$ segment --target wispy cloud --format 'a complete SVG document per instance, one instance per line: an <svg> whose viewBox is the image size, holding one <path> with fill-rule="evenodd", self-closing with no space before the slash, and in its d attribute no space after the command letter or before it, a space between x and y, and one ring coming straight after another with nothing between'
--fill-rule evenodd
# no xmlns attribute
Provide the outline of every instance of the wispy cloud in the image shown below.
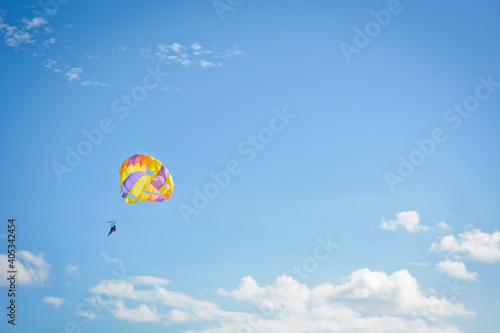
<svg viewBox="0 0 500 333"><path fill-rule="evenodd" d="M53 29L43 17L35 17L29 20L25 18L21 19L25 27L21 28L5 23L4 17L0 14L0 34L3 35L4 41L7 45L16 49L24 45L31 45L30 49L34 57L42 59L45 57L45 52L50 48L51 50L58 41L58 39L49 35ZM50 58L47 58L41 61L42 65L56 73L60 77L65 79L74 84L79 84L83 86L105 86L109 85L96 80L82 80L84 71L82 67L78 66L74 66L67 62ZM62 27L62 29L71 28L72 26L67 24ZM125 50L125 47L119 46L118 50ZM59 34L63 35L66 33L59 30ZM38 33L39 41L34 38ZM85 59L84 55L81 59Z"/></svg>
<svg viewBox="0 0 500 333"><path fill-rule="evenodd" d="M38 31L37 28L48 23L41 17L36 17L30 20L23 18L24 28L20 28L16 26L10 25L4 21L4 17L0 15L0 34L3 34L6 45L16 48L26 44L32 44L35 42L33 38Z"/></svg>
<svg viewBox="0 0 500 333"><path fill-rule="evenodd" d="M82 72L83 74L83 69L79 67L73 67L64 74L68 79L69 82L78 81L80 80L80 76Z"/></svg>
<svg viewBox="0 0 500 333"><path fill-rule="evenodd" d="M24 22L26 26L25 28L28 30L36 29L37 28L45 24L47 24L47 22L44 18L40 17L34 17L33 19L29 20L24 18L23 20L23 24Z"/></svg>
<svg viewBox="0 0 500 333"><path fill-rule="evenodd" d="M393 231L396 230L399 226L403 227L408 231L412 233L430 230L430 228L421 224L420 223L420 215L415 211L409 211L397 213L396 219L387 221L383 219L379 227L380 229Z"/></svg>
<svg viewBox="0 0 500 333"><path fill-rule="evenodd" d="M415 266L426 267L424 266L429 266L430 264L430 262L410 262L409 265Z"/></svg>
<svg viewBox="0 0 500 333"><path fill-rule="evenodd" d="M43 60L42 63L45 67L57 73L61 73L62 69L65 66L63 65L62 65L58 62L56 60L50 59L45 59L47 60Z"/></svg>
<svg viewBox="0 0 500 333"><path fill-rule="evenodd" d="M110 257L106 252L102 251L101 254L101 255L105 261L119 265L121 267L123 266L123 262L120 260L119 259Z"/></svg>
<svg viewBox="0 0 500 333"><path fill-rule="evenodd" d="M78 266L76 265L68 264L65 268L66 273L70 275L78 275Z"/></svg>
<svg viewBox="0 0 500 333"><path fill-rule="evenodd" d="M45 48L49 48L51 44L55 44L56 43L56 39L53 37L49 39L44 41L41 43L41 47Z"/></svg>
<svg viewBox="0 0 500 333"><path fill-rule="evenodd" d="M99 81L94 81L84 80L86 81L82 81L81 84L83 86L91 86L95 87L104 86L109 86L110 84L103 83Z"/></svg>
<svg viewBox="0 0 500 333"><path fill-rule="evenodd" d="M171 44L165 44L163 43L157 44L155 48L151 47L140 49L146 58L153 58L159 61L167 61L167 64L174 63L178 63L182 66L187 68L193 65L199 65L201 69L205 69L218 66L219 67L224 66L220 59L226 59L245 54L235 46L231 49L227 49L221 52L217 52L203 48L199 43L193 43L188 47L187 47L175 42Z"/></svg>
<svg viewBox="0 0 500 333"><path fill-rule="evenodd" d="M207 61L203 60L199 60L200 64L202 68L207 68L214 67L215 65L214 63Z"/></svg>
<svg viewBox="0 0 500 333"><path fill-rule="evenodd" d="M199 45L201 44L196 43L192 43L194 44L191 44L191 48L196 51L197 50L199 50L203 48Z"/></svg>
<svg viewBox="0 0 500 333"><path fill-rule="evenodd" d="M445 222L443 221L438 223L437 222L436 227L441 230L448 231L453 230L451 229L454 229Z"/></svg>
<svg viewBox="0 0 500 333"><path fill-rule="evenodd" d="M48 304L53 306L54 308L58 308L63 304L65 303L65 299L60 297L57 297L47 296L42 299L41 304L44 305Z"/></svg>
<svg viewBox="0 0 500 333"><path fill-rule="evenodd" d="M97 318L97 314L94 312L92 312L80 310L75 313L75 314L82 317L92 320L96 318Z"/></svg>

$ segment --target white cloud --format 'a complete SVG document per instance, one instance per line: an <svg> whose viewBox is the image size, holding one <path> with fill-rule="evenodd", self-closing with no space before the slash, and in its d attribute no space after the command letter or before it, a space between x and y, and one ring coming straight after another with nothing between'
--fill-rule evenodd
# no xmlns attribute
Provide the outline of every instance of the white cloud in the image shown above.
<svg viewBox="0 0 500 333"><path fill-rule="evenodd" d="M82 86L92 86L96 87L101 86L109 86L110 84L101 83L100 81L92 81L86 80L81 83Z"/></svg>
<svg viewBox="0 0 500 333"><path fill-rule="evenodd" d="M420 267L429 266L430 264L430 262L410 262L409 265L416 266L422 266Z"/></svg>
<svg viewBox="0 0 500 333"><path fill-rule="evenodd" d="M68 79L69 83L70 82L77 80L77 81L80 80L80 75L83 71L83 69L79 67L74 67L72 68L64 74Z"/></svg>
<svg viewBox="0 0 500 333"><path fill-rule="evenodd" d="M107 253L103 251L102 253L101 251L101 255L105 261L119 265L121 267L123 266L123 262L120 260L115 258L111 258Z"/></svg>
<svg viewBox="0 0 500 333"><path fill-rule="evenodd" d="M160 317L157 311L156 307L143 304L141 304L136 308L129 309L125 305L123 301L120 300L115 303L116 309L111 310L115 317L126 320L130 321L141 322L155 322L160 320Z"/></svg>
<svg viewBox="0 0 500 333"><path fill-rule="evenodd" d="M89 312L81 310L79 311L77 311L76 314L85 318L92 320L96 318L97 318L97 314L94 312Z"/></svg>
<svg viewBox="0 0 500 333"><path fill-rule="evenodd" d="M17 271L16 278L16 282L20 285L41 285L46 281L49 276L49 271L50 265L44 258L42 253L36 254L29 251L18 251L16 259L14 263L15 267L13 268ZM8 285L9 281L7 279L8 276L7 271L12 270L9 267L8 256L4 254L0 254L0 286Z"/></svg>
<svg viewBox="0 0 500 333"><path fill-rule="evenodd" d="M148 307L149 308L142 307L141 310L145 312L150 311L150 318L155 318L153 314L163 317L164 322L174 321L177 322L182 321L182 318L189 318L189 321L207 321L220 320L225 321L237 318L241 318L241 314L236 312L229 312L219 309L217 305L209 302L197 300L178 292L170 291L156 284L153 289L141 290L136 288L133 282L141 281L138 285L153 281L165 284L166 280L158 278L154 279L141 277L130 278L130 281L120 280L103 280L97 285L91 288L91 292L97 295L94 301L98 304L107 306L115 316L125 319L129 313L125 307L113 300L106 302L101 299L99 295L106 295L111 298L134 300L140 302L139 307L146 302L158 304L171 308L177 309L177 311L161 314L157 312L156 308Z"/></svg>
<svg viewBox="0 0 500 333"><path fill-rule="evenodd" d="M51 15L51 17L56 15L58 13L58 9L56 8L48 8L47 10L46 8L46 12L50 17Z"/></svg>
<svg viewBox="0 0 500 333"><path fill-rule="evenodd" d="M161 278L150 276L135 276L130 279L131 283L135 285L145 285L162 286L167 285L171 282L169 281Z"/></svg>
<svg viewBox="0 0 500 333"><path fill-rule="evenodd" d="M42 299L41 304L43 305L47 304L51 305L55 308L59 308L64 302L65 304L65 299L63 298L57 297L47 296Z"/></svg>
<svg viewBox="0 0 500 333"><path fill-rule="evenodd" d="M23 19L23 23L27 24L26 25L26 29L30 30L36 28L37 28L42 25L47 24L47 21L41 17L36 17L31 20Z"/></svg>
<svg viewBox="0 0 500 333"><path fill-rule="evenodd" d="M116 48L119 50L124 51L126 50L126 47L122 46L120 46Z"/></svg>
<svg viewBox="0 0 500 333"><path fill-rule="evenodd" d="M446 223L446 222L443 221L436 224L436 226L437 228L442 230L449 231L453 229L453 228Z"/></svg>
<svg viewBox="0 0 500 333"><path fill-rule="evenodd" d="M45 40L45 41L41 43L41 47L45 48L49 48L50 46L50 44L54 44L56 41L56 39L55 38L51 38L47 40Z"/></svg>
<svg viewBox="0 0 500 333"><path fill-rule="evenodd" d="M213 303L195 299L183 293L168 290L160 285L168 283L164 279L147 276L134 277L127 280L104 280L90 290L94 295L88 302L109 311L117 318L129 321L160 322L169 325L181 323L206 323L206 328L191 330L185 333L232 333L236 332L277 333L304 333L308 332L323 333L343 332L350 333L372 332L405 333L437 332L457 333L461 330L445 322L445 318L452 316L470 316L474 313L465 309L462 304L449 302L445 299L434 296L425 296L420 290L416 280L405 269L389 275L383 272L375 272L365 268L352 273L345 281L339 284L325 283L312 288L300 283L289 276L279 276L271 285L261 286L250 276L242 278L240 285L233 289L219 289L218 293L238 301L250 302L254 307L254 313L231 312L223 310ZM141 285L153 286L145 289L137 287Z"/></svg>
<svg viewBox="0 0 500 333"><path fill-rule="evenodd" d="M42 63L45 67L49 69L55 71L53 72L59 73L61 72L61 68L63 65L52 59L47 59L42 62Z"/></svg>
<svg viewBox="0 0 500 333"><path fill-rule="evenodd" d="M459 262L447 260L446 261L442 261L438 263L437 267L439 272L459 279L470 281L477 281L478 274L475 272L468 272L467 268L463 262Z"/></svg>
<svg viewBox="0 0 500 333"><path fill-rule="evenodd" d="M21 30L16 27L12 26L8 26L4 29L6 29L5 36L5 41L7 45L12 47L16 47L20 46L24 44L29 44L34 43L33 36L33 35L27 32Z"/></svg>
<svg viewBox="0 0 500 333"><path fill-rule="evenodd" d="M231 49L228 49L222 52L217 53L211 50L206 50L198 43L192 43L188 48L178 43L174 43L170 45L161 43L156 45L157 50L155 53L150 47L140 50L146 54L145 58L154 58L159 61L163 61L167 60L167 65L171 62L178 63L182 66L187 68L196 63L200 64L201 68L205 69L216 66L221 67L224 65L220 62L214 63L213 58L220 58L224 59L243 54L236 46ZM205 59L198 59L202 54ZM213 57L211 59L207 57Z"/></svg>
<svg viewBox="0 0 500 333"><path fill-rule="evenodd" d="M191 48L194 50L199 50L203 48L199 45L201 44L196 43L192 43L194 44L191 44Z"/></svg>
<svg viewBox="0 0 500 333"><path fill-rule="evenodd" d="M182 52L185 48L185 47L178 43L174 43L168 47L174 52L178 53Z"/></svg>
<svg viewBox="0 0 500 333"><path fill-rule="evenodd" d="M76 265L68 264L65 268L66 273L72 275L78 275L78 266Z"/></svg>
<svg viewBox="0 0 500 333"><path fill-rule="evenodd" d="M490 234L489 233L485 233L478 229L475 229L471 231L466 231L458 235L458 239L451 235L440 238L430 246L429 251L430 252L437 250L445 251L458 257L462 254L471 259L491 263L500 261L500 231L496 231Z"/></svg>
<svg viewBox="0 0 500 333"><path fill-rule="evenodd" d="M200 64L202 68L207 68L214 67L215 65L214 63L207 61L203 60L199 60Z"/></svg>
<svg viewBox="0 0 500 333"><path fill-rule="evenodd" d="M243 55L244 53L240 50L239 50L237 46L233 46L233 48L229 49L227 49L219 54L217 56L220 58L229 58L234 56Z"/></svg>
<svg viewBox="0 0 500 333"><path fill-rule="evenodd" d="M15 26L11 26L3 21L3 17L0 17L0 33L4 34L4 38L5 42L8 46L14 47L18 47L24 44L30 44L34 43L33 37L34 37L37 28L48 23L41 17L36 17L31 20L23 19L23 23L25 24L25 28L21 29Z"/></svg>
<svg viewBox="0 0 500 333"><path fill-rule="evenodd" d="M273 285L265 288L261 287L250 277L244 277L239 287L229 292L221 290L219 292L237 299L249 300L266 308L273 308L272 303L280 308L286 309L287 307L296 308L304 310L312 306L325 306L331 303L341 302L354 310L377 315L403 315L420 316L432 318L445 317L456 315L471 315L473 312L466 311L460 303L453 304L444 299L439 299L433 296L427 297L420 291L416 279L406 270L401 270L388 275L384 272L372 271L366 268L352 273L344 283L337 285L326 283L311 289L288 276L282 276L277 278Z"/></svg>
<svg viewBox="0 0 500 333"><path fill-rule="evenodd" d="M388 221L383 220L379 227L381 229L394 231L399 227L397 226L402 226L408 231L413 233L416 232L429 230L430 228L421 224L420 223L420 215L415 211L409 211L397 213L397 219Z"/></svg>
<svg viewBox="0 0 500 333"><path fill-rule="evenodd" d="M191 63L191 61L186 59L182 59L184 60L180 61L181 65L185 67L189 67L189 66Z"/></svg>
<svg viewBox="0 0 500 333"><path fill-rule="evenodd" d="M443 318L450 316L466 316L474 314L466 309L459 303L451 303L433 296L427 297L419 290L416 280L405 269L389 275L383 272L374 272L367 269L362 269L353 273L344 283L337 285L325 283L312 289L288 276L280 276L271 286L260 287L252 277L245 277L237 288L229 291L219 290L220 294L230 296L236 299L250 301L260 309L261 320L253 332L401 332L461 332L457 328L443 323ZM222 325L218 328L198 331L203 333L214 332L228 332L243 328L241 323L237 325Z"/></svg>

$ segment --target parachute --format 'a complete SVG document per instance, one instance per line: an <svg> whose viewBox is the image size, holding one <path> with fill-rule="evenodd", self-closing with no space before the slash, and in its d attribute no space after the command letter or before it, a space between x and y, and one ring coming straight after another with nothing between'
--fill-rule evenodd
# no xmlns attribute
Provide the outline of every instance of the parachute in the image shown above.
<svg viewBox="0 0 500 333"><path fill-rule="evenodd" d="M167 170L160 161L151 156L143 154L137 154L126 159L122 164L119 170L120 176L120 189L121 195L128 204L136 203L142 201L161 202L170 198L174 185L171 174Z"/></svg>

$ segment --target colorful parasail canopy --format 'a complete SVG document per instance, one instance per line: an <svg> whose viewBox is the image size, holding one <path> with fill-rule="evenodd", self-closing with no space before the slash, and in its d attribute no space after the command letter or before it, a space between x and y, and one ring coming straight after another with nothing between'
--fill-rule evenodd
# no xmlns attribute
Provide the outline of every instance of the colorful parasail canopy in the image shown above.
<svg viewBox="0 0 500 333"><path fill-rule="evenodd" d="M121 195L127 203L134 203L148 200L154 202L161 202L168 199L173 191L174 183L170 174L160 161L151 156L143 154L138 154L126 159L122 164L119 170L121 186L120 187Z"/></svg>

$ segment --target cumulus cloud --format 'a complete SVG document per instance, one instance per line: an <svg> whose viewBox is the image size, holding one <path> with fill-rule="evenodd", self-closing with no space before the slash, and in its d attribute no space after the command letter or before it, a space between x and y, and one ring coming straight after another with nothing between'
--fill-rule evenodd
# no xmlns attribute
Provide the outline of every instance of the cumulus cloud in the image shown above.
<svg viewBox="0 0 500 333"><path fill-rule="evenodd" d="M162 322L168 325L183 323L206 323L206 327L189 331L189 333L270 332L282 333L379 332L416 332L442 332L453 333L462 332L457 327L447 324L445 318L453 316L470 316L474 313L465 309L462 304L449 302L445 299L425 295L420 290L416 280L407 270L401 270L390 274L372 271L366 268L354 272L340 284L324 283L311 288L289 276L280 276L269 286L260 286L251 276L243 277L238 287L227 289L219 289L218 293L234 300L253 304L255 311L250 313L223 310L213 303L195 299L185 294L169 290L163 287L169 282L161 278L146 276L133 277L127 280L103 280L90 290L94 295L87 302L108 310L114 317L124 320L139 322Z"/></svg>
<svg viewBox="0 0 500 333"><path fill-rule="evenodd" d="M277 278L273 285L265 288L261 287L250 277L245 277L237 288L228 292L220 289L219 293L243 300L249 300L268 308L277 306L284 309L291 308L305 309L320 305L325 306L331 303L341 303L348 306L354 310L377 315L403 315L420 316L432 318L459 315L469 315L473 313L464 309L463 305L457 303L453 304L444 299L439 299L433 296L427 297L420 291L416 279L406 270L401 270L388 275L384 272L372 271L366 268L353 272L343 284L334 285L330 283L325 283L312 289L295 281L292 277L284 276ZM272 305L274 296L274 305Z"/></svg>
<svg viewBox="0 0 500 333"><path fill-rule="evenodd" d="M48 304L53 306L55 308L59 308L64 302L65 304L65 299L63 298L57 297L47 296L42 299L41 304L44 305Z"/></svg>
<svg viewBox="0 0 500 333"><path fill-rule="evenodd" d="M459 279L470 281L477 281L478 273L474 272L469 272L466 267L466 266L463 262L446 260L447 261L442 261L438 263L437 267L439 272Z"/></svg>
<svg viewBox="0 0 500 333"><path fill-rule="evenodd" d="M16 282L20 285L41 285L46 281L49 276L49 271L50 265L44 258L42 253L36 254L34 252L26 251L18 251L16 255L15 268L17 272L16 277ZM8 277L7 271L12 270L7 266L11 263L8 262L8 256L4 254L0 254L0 286L8 285L7 277Z"/></svg>
<svg viewBox="0 0 500 333"><path fill-rule="evenodd" d="M451 303L433 296L427 297L419 290L416 280L405 269L389 275L383 272L374 272L367 269L362 269L353 273L341 284L324 283L314 288L310 288L288 276L279 276L271 286L260 287L252 277L244 277L239 286L231 290L219 290L219 293L240 300L245 300L254 303L260 312L258 320L253 320L233 326L227 324L217 328L198 331L203 333L216 332L244 331L250 329L254 332L381 332L461 332L458 328L442 323L442 318L450 316L466 316L474 314L458 303Z"/></svg>
<svg viewBox="0 0 500 333"><path fill-rule="evenodd" d="M409 211L397 213L397 216L395 220L391 220L387 221L383 220L379 227L380 228L386 230L394 231L400 226L404 227L408 231L412 233L416 232L429 230L430 228L421 224L420 223L420 215L415 211Z"/></svg>
<svg viewBox="0 0 500 333"><path fill-rule="evenodd" d="M491 234L483 232L478 229L474 229L475 230L462 232L457 237L450 235L440 238L429 247L429 252L440 250L456 256L457 257L464 256L471 259L492 263L500 261L500 231L495 231Z"/></svg>

